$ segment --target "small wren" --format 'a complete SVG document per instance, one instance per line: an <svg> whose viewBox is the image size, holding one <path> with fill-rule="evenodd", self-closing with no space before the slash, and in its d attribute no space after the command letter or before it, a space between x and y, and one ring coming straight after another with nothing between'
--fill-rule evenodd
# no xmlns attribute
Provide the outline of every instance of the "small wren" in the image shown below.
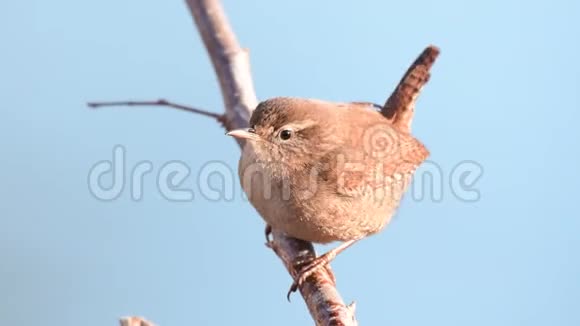
<svg viewBox="0 0 580 326"><path fill-rule="evenodd" d="M261 102L254 111L250 120L250 128L230 131L228 135L245 140L239 166L239 175L242 186L250 201L269 226L295 238L316 243L342 242L338 247L317 258L303 269L294 284L300 284L315 270L330 262L337 254L359 240L382 230L394 214L415 170L427 157L429 152L419 141L406 132L397 129L371 103L338 103L309 99L278 97Z"/></svg>

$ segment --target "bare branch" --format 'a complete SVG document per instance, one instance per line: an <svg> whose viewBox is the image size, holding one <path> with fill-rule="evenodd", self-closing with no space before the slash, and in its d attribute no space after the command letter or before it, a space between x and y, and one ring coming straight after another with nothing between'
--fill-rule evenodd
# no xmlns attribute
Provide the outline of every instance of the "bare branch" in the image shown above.
<svg viewBox="0 0 580 326"><path fill-rule="evenodd" d="M226 109L226 118L230 124L230 128L242 128L247 127L251 113L258 103L253 84L248 51L241 48L231 28L219 0L185 0L188 6L207 50L220 84L222 95Z"/></svg>
<svg viewBox="0 0 580 326"><path fill-rule="evenodd" d="M87 105L92 108L110 107L121 106L163 106L181 110L186 112L198 114L206 116L211 117L219 121L223 120L223 115L192 107L174 103L163 99L159 99L154 101L121 101L99 102L88 102Z"/></svg>
<svg viewBox="0 0 580 326"><path fill-rule="evenodd" d="M304 282L299 288L301 294L304 298L311 315L315 320L316 325L351 326L359 325L355 317L355 306L354 302L349 305L345 305L336 287L336 280L329 264L317 271ZM266 243L280 258L288 271L295 280L298 275L297 272L301 270L301 267L316 257L314 249L311 243L306 241L287 237L282 233L273 229L273 241Z"/></svg>
<svg viewBox="0 0 580 326"><path fill-rule="evenodd" d="M242 128L247 126L252 110L256 107L257 102L252 79L248 52L241 48L231 28L221 5L218 0L185 0L188 6L200 33L218 77L226 109L227 128ZM305 281L299 289L312 316L318 325L357 325L354 316L354 309L344 304L334 285L334 276L329 269L322 269ZM315 257L315 252L312 244L285 236L282 232L274 231L271 245L293 277L297 275L298 270L294 263L297 259L305 254Z"/></svg>
<svg viewBox="0 0 580 326"><path fill-rule="evenodd" d="M414 107L417 99L424 85L426 85L430 77L430 69L434 63L440 52L438 48L434 46L429 46L424 50L408 69L396 88L387 100L382 109L382 114L392 121L393 125L398 126L402 131L410 132L412 120L414 113Z"/></svg>

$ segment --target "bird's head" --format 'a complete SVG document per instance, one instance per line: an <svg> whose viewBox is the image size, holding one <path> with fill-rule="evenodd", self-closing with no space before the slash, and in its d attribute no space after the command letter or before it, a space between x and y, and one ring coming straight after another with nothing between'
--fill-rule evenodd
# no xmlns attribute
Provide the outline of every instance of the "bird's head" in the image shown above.
<svg viewBox="0 0 580 326"><path fill-rule="evenodd" d="M329 139L332 134L331 129L333 129L324 111L325 109L318 101L304 99L279 97L267 100L259 104L252 114L250 121L250 128L230 131L228 135L241 139L247 140L246 146L252 146L257 162L270 163L281 163L294 169L304 169L319 155L325 151L325 144L336 144Z"/></svg>

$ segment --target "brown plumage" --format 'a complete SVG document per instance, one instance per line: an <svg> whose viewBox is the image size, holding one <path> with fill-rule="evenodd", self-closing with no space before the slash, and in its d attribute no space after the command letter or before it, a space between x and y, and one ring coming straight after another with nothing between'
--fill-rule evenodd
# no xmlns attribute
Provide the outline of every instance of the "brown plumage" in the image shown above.
<svg viewBox="0 0 580 326"><path fill-rule="evenodd" d="M250 124L262 141L251 141L245 145L239 168L242 185L250 200L269 225L299 239L321 243L350 240L379 231L389 220L397 206L411 174L428 155L426 148L409 135L396 130L377 111L359 104L354 105L293 98L276 98L261 103L252 116ZM281 130L291 130L292 135L287 141L280 138Z"/></svg>
<svg viewBox="0 0 580 326"><path fill-rule="evenodd" d="M252 204L270 226L298 239L319 243L338 241L346 242L330 255L326 255L325 263L357 240L380 231L390 220L395 212L415 170L428 156L428 151L420 142L407 133L399 130L370 104L362 103L336 103L310 99L288 98L274 98L258 104L250 120L250 129L231 131L229 135L247 139L239 164L239 174L242 186Z"/></svg>

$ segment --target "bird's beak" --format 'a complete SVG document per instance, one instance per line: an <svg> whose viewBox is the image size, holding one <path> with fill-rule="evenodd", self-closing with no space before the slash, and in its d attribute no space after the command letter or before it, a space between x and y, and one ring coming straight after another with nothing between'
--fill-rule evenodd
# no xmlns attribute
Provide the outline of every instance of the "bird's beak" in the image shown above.
<svg viewBox="0 0 580 326"><path fill-rule="evenodd" d="M256 134L254 129L250 128L245 128L243 129L239 129L233 130L227 133L226 134L226 135L231 136L235 138L242 139L257 140L261 140L261 138Z"/></svg>

